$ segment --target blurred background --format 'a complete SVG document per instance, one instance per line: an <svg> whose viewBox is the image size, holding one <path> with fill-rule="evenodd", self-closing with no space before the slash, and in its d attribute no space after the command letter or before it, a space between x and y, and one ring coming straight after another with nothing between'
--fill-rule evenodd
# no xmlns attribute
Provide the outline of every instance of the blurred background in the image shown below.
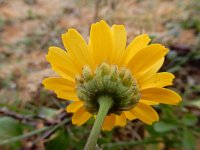
<svg viewBox="0 0 200 150"><path fill-rule="evenodd" d="M129 150L200 150L200 40L200 0L82 0L0 0L0 150L82 150L91 129L93 121L92 118L86 125L79 127L73 126L70 120L72 115L65 112L66 101L59 100L54 93L44 89L41 82L44 77L56 75L51 69L45 58L48 51L48 47L53 45L63 47L61 40L61 34L66 32L68 28L76 28L87 40L89 35L89 31L91 23L104 19L110 24L124 24L127 30L128 43L137 35L141 33L146 33L150 35L154 43L158 42L163 44L171 50L161 71L168 71L176 74L173 89L182 95L183 101L180 105L176 106L161 105L156 107L160 117L160 121L150 126L144 124L136 120L128 123L125 128L116 128L110 132L102 132L99 141L99 149Z"/></svg>

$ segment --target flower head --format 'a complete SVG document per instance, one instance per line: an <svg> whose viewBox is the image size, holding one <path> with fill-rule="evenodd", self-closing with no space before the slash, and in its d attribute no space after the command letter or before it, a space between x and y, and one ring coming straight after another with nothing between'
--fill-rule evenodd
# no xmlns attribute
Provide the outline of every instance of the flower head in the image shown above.
<svg viewBox="0 0 200 150"><path fill-rule="evenodd" d="M145 123L150 124L158 120L158 115L151 105L156 105L160 103L173 105L177 104L181 101L181 97L173 91L163 87L171 85L174 78L173 74L166 72L157 73L164 61L164 56L168 53L168 49L160 44L152 44L148 45L150 41L149 35L143 34L138 36L133 39L130 44L126 47L126 31L123 25L114 25L110 28L104 20L91 25L90 38L88 44L75 29L69 29L68 32L62 35L62 40L66 50L63 50L57 47L50 47L46 59L50 62L52 69L60 75L60 77L51 77L44 79L43 83L46 88L55 91L58 97L67 100L71 100L72 102L66 109L68 113L73 113L72 119L72 123L79 126L85 123L90 118L96 114L99 106L97 101L100 96L107 96L113 99L113 104L109 112L104 121L102 128L104 130L110 130L115 126L125 126L127 118L129 120L139 119Z"/></svg>

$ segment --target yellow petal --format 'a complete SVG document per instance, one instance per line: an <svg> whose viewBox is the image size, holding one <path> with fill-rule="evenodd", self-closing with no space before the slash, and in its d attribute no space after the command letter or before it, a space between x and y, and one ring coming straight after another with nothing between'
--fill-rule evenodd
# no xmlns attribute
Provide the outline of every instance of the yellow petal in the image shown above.
<svg viewBox="0 0 200 150"><path fill-rule="evenodd" d="M144 34L140 35L134 38L130 44L128 46L123 56L122 55L121 63L119 64L123 65L127 65L129 62L133 57L135 55L142 49L146 47L150 41L150 39L148 35L147 34Z"/></svg>
<svg viewBox="0 0 200 150"><path fill-rule="evenodd" d="M72 113L70 112L74 113L75 112L83 106L83 102L81 101L77 101L73 102L66 107L66 111L69 113Z"/></svg>
<svg viewBox="0 0 200 150"><path fill-rule="evenodd" d="M106 22L102 20L102 21L95 23L97 24L92 24L90 34L90 44L93 51L95 67L104 61L105 61L110 63L114 56L113 43L110 29Z"/></svg>
<svg viewBox="0 0 200 150"><path fill-rule="evenodd" d="M147 71L149 69L155 64L163 57L167 54L168 50L163 46L159 44L151 44L138 52L129 62L127 66L129 67L133 74L136 74Z"/></svg>
<svg viewBox="0 0 200 150"><path fill-rule="evenodd" d="M75 83L72 82L66 79L57 77L50 77L45 79L44 78L43 83L44 87L47 89L55 91L56 95L57 93L58 98L60 98L68 100L78 100L77 96L76 95L75 87Z"/></svg>
<svg viewBox="0 0 200 150"><path fill-rule="evenodd" d="M90 118L92 115L88 112L86 111L84 107L79 108L73 115L72 118L72 123L75 125L80 126L90 119Z"/></svg>
<svg viewBox="0 0 200 150"><path fill-rule="evenodd" d="M149 89L145 89L141 91L142 99L151 101L156 102L162 103L165 104L169 104L173 105L177 104L181 101L181 97L175 92L171 90L163 88L147 88Z"/></svg>
<svg viewBox="0 0 200 150"><path fill-rule="evenodd" d="M116 119L115 124L117 126L121 126L122 127L126 125L126 117L124 113L122 112L120 116L118 115L116 115Z"/></svg>
<svg viewBox="0 0 200 150"><path fill-rule="evenodd" d="M86 43L81 35L74 29L69 29L67 33L62 35L62 37L63 43L69 54L72 59L73 63L77 64L78 65L82 68L85 64L86 65L92 66L92 56L91 51L88 47L87 43Z"/></svg>
<svg viewBox="0 0 200 150"><path fill-rule="evenodd" d="M139 101L145 104L150 105L158 105L159 103L160 102L155 102L141 99Z"/></svg>
<svg viewBox="0 0 200 150"><path fill-rule="evenodd" d="M78 97L77 96L75 91L69 91L59 90L55 90L55 92L58 98L60 98L66 100L79 101Z"/></svg>
<svg viewBox="0 0 200 150"><path fill-rule="evenodd" d="M134 76L137 80L138 84L141 85L139 84L149 79L155 74L157 73L163 64L164 62L164 57L162 58L148 70L145 72L143 72L139 74L134 75Z"/></svg>
<svg viewBox="0 0 200 150"><path fill-rule="evenodd" d="M42 82L46 89L52 90L56 91L54 90L62 90L71 91L75 91L75 83L72 82L66 79L57 77L50 77L45 79L44 78L43 82Z"/></svg>
<svg viewBox="0 0 200 150"><path fill-rule="evenodd" d="M175 77L173 74L166 72L161 72L163 73L158 73L154 75L149 79L146 81L142 83L140 83L140 90L141 90L153 87L162 87L160 88L167 86L172 85L172 82Z"/></svg>
<svg viewBox="0 0 200 150"><path fill-rule="evenodd" d="M137 119L137 118L134 114L129 111L124 111L124 113L127 119L132 120Z"/></svg>
<svg viewBox="0 0 200 150"><path fill-rule="evenodd" d="M49 50L48 55L46 57L47 61L49 61L52 67L52 69L64 78L68 79L69 80L74 81L75 76L81 71L75 66L73 64L71 61L71 60L67 52L57 47L50 47Z"/></svg>
<svg viewBox="0 0 200 150"><path fill-rule="evenodd" d="M116 116L115 114L112 114L108 116L107 115L102 126L102 130L106 130L109 131L113 129L111 128L113 128L115 124Z"/></svg>
<svg viewBox="0 0 200 150"><path fill-rule="evenodd" d="M124 51L125 51L126 43L126 31L123 25L113 25L111 29L111 30L113 41L114 50L116 54L116 56L113 60L112 63L117 64L118 64L118 63L120 60Z"/></svg>
<svg viewBox="0 0 200 150"><path fill-rule="evenodd" d="M131 110L131 114L132 112L137 118L145 123L150 124L150 125L154 122L159 120L159 118L157 112L150 106L140 102Z"/></svg>

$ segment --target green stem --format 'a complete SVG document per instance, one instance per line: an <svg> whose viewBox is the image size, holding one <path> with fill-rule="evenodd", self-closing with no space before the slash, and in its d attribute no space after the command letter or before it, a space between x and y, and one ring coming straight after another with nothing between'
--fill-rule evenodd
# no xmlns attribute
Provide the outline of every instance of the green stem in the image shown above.
<svg viewBox="0 0 200 150"><path fill-rule="evenodd" d="M107 96L103 96L98 98L99 108L98 113L96 117L96 119L91 132L90 133L89 137L85 146L84 150L94 150L97 142L98 137L100 133L103 122L109 110L112 106L113 105L113 101L112 98L111 98Z"/></svg>
<svg viewBox="0 0 200 150"><path fill-rule="evenodd" d="M43 128L32 131L26 134L21 135L8 139L1 141L0 140L0 145L4 145L19 141L22 139L30 137L34 135L36 135L47 130L56 130L56 129L64 124L69 121L69 119L65 119L65 120L61 122L53 127L49 126L51 127L43 127Z"/></svg>
<svg viewBox="0 0 200 150"><path fill-rule="evenodd" d="M45 127L37 130L35 130L26 134L21 135L14 137L13 138L4 140L0 142L0 145L3 145L15 142L20 141L22 139L27 138L40 133L45 131L49 129L49 127Z"/></svg>
<svg viewBox="0 0 200 150"><path fill-rule="evenodd" d="M115 143L102 144L101 147L103 150L104 148L107 149L116 148L116 149L118 148L127 147L139 145L155 144L157 143L164 142L160 140L143 140L141 141L123 141Z"/></svg>

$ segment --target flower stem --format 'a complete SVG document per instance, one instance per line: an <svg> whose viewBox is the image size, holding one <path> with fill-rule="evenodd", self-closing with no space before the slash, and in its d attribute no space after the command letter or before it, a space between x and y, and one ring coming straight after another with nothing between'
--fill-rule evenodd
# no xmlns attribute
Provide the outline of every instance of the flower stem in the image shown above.
<svg viewBox="0 0 200 150"><path fill-rule="evenodd" d="M99 108L98 113L96 117L96 119L91 132L90 133L89 137L86 144L84 148L84 150L94 150L97 142L98 137L100 133L102 125L107 114L109 110L112 106L113 105L113 101L112 98L111 98L107 96L102 96L98 98Z"/></svg>

